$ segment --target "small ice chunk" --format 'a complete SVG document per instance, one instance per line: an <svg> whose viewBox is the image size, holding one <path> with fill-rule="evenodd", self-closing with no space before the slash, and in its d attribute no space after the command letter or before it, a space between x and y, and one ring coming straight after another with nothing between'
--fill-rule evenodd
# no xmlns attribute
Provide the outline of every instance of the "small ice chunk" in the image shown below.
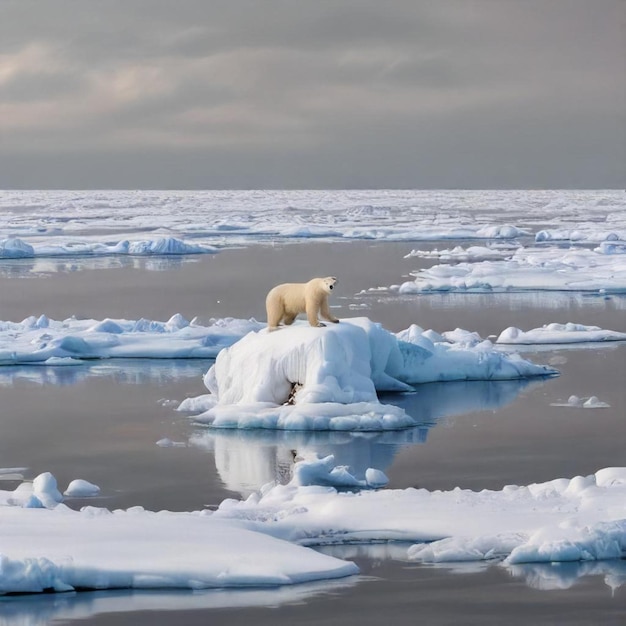
<svg viewBox="0 0 626 626"><path fill-rule="evenodd" d="M186 444L184 442L180 442L174 441L169 438L165 437L157 441L156 445L163 448L176 447L186 447Z"/></svg>
<svg viewBox="0 0 626 626"><path fill-rule="evenodd" d="M58 488L56 478L48 471L37 476L33 481L33 494L41 503L46 508L53 508L64 499Z"/></svg>
<svg viewBox="0 0 626 626"><path fill-rule="evenodd" d="M610 405L607 403L599 400L597 396L592 396L584 402L582 406L585 408L610 408Z"/></svg>
<svg viewBox="0 0 626 626"><path fill-rule="evenodd" d="M365 473L365 478L367 485L373 488L379 488L384 486L388 484L389 480L385 473L378 469L372 468L368 468Z"/></svg>
<svg viewBox="0 0 626 626"><path fill-rule="evenodd" d="M81 479L75 479L70 482L67 488L64 492L64 495L68 497L90 497L97 496L100 492L100 487L85 480Z"/></svg>

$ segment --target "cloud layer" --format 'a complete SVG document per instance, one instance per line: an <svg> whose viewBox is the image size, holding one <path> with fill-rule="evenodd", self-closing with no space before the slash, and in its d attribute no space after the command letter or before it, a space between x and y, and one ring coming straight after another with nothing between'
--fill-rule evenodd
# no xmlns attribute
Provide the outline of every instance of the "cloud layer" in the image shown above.
<svg viewBox="0 0 626 626"><path fill-rule="evenodd" d="M626 155L626 5L620 0L529 0L373 1L203 0L58 1L51 3L5 0L0 9L0 187L621 187Z"/></svg>

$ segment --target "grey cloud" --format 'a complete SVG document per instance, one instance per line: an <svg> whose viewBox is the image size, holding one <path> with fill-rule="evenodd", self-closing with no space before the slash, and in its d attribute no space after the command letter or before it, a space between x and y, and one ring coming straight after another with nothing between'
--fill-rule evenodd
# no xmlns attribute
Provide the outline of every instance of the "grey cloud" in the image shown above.
<svg viewBox="0 0 626 626"><path fill-rule="evenodd" d="M34 182L21 186L41 186L55 170L60 186L71 186L72 171L80 181L101 179L103 185L162 186L165 168L172 186L302 186L621 186L626 154L626 46L620 22L626 19L626 5L618 0L526 0L371 1L215 0L109 0L37 2L6 0L0 6L0 55L16 55L34 45L50 51L52 66L41 73L24 71L3 81L0 56L0 105L6 112L0 126L2 132L0 186L13 186L30 175ZM40 104L50 116L51 125L42 124ZM42 170L55 153L58 158L52 169ZM31 162L30 174L17 167ZM10 124L11 114L21 123Z"/></svg>
<svg viewBox="0 0 626 626"><path fill-rule="evenodd" d="M0 98L5 101L27 101L54 98L60 95L70 96L81 92L85 87L85 81L83 77L73 74L44 73L40 74L25 74L19 75L5 82L0 88Z"/></svg>

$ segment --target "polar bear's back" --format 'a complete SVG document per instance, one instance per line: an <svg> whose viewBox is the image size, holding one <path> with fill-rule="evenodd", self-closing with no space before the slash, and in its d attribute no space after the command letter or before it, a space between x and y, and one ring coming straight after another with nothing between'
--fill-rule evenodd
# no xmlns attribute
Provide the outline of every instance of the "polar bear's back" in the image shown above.
<svg viewBox="0 0 626 626"><path fill-rule="evenodd" d="M297 314L305 311L306 307L306 287L308 283L286 283L275 286L268 294L266 300L266 304L269 308L270 305L274 306L278 303L282 304L282 309L287 313Z"/></svg>

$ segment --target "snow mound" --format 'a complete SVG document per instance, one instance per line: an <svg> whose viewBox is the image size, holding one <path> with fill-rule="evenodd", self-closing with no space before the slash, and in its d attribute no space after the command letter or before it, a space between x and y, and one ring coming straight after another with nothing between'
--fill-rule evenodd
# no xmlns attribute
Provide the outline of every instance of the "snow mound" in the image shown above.
<svg viewBox="0 0 626 626"><path fill-rule="evenodd" d="M357 479L350 471L350 467L343 465L336 466L334 455L329 455L321 459L306 460L296 463L293 469L293 476L292 483L300 486L315 485L331 486L340 489L363 489L384 487L388 482L387 476L380 470L373 468L368 468L365 473L365 479Z"/></svg>
<svg viewBox="0 0 626 626"><path fill-rule="evenodd" d="M67 488L62 495L69 497L90 497L97 496L100 492L100 487L83 479L75 479L70 482Z"/></svg>
<svg viewBox="0 0 626 626"><path fill-rule="evenodd" d="M271 428L293 430L388 430L414 426L414 420L398 407L380 404L376 391L412 391L415 383L454 380L505 380L557 374L552 368L533 364L515 355L507 355L496 351L490 342L481 340L475 334L457 330L452 336L463 340L455 345L446 341L435 343L419 327L414 326L396 336L367 318L351 318L323 328L313 328L304 322L272 332L266 330L250 333L231 347L222 351L205 376L205 384L216 400L215 405L193 419L220 428Z"/></svg>

